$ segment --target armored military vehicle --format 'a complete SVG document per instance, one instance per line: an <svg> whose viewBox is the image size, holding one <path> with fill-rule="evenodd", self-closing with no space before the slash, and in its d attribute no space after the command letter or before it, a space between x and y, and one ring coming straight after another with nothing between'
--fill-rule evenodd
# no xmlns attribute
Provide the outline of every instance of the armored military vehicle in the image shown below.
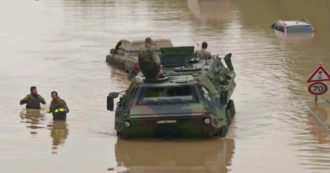
<svg viewBox="0 0 330 173"><path fill-rule="evenodd" d="M213 56L212 59L200 59L197 57L193 57L194 47L183 47L161 48L160 58L163 69L163 77L156 80L146 80L141 72L132 80L130 85L127 90L120 92L110 92L107 98L107 110L114 111L114 99L120 96L115 113L115 127L118 136L125 138L166 137L200 137L225 136L232 119L235 114L235 108L233 100L230 99L236 85L234 80L235 74L231 61L231 54L227 54L224 58L226 66L222 63L221 57Z"/></svg>
<svg viewBox="0 0 330 173"><path fill-rule="evenodd" d="M129 73L136 73L140 70L136 69L137 67L137 63L139 50L145 46L144 43L144 39L140 39L142 40L121 40L116 44L115 48L111 49L109 54L106 57L106 62L115 66ZM172 44L170 40L166 39L154 39L153 42L155 49L155 50L160 51L160 48L167 47L172 47Z"/></svg>

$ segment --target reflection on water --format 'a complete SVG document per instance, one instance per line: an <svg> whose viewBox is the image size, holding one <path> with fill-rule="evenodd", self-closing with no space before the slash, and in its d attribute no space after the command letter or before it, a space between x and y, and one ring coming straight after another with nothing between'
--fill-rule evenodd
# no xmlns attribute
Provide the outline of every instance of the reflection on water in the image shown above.
<svg viewBox="0 0 330 173"><path fill-rule="evenodd" d="M231 0L187 0L188 7L189 9L196 18L204 22L215 22L225 20L229 20L232 16L232 7Z"/></svg>
<svg viewBox="0 0 330 173"><path fill-rule="evenodd" d="M177 173L186 172L217 172L225 173L231 165L231 160L233 156L235 147L234 140L230 139L215 139L196 141L158 141L148 140L144 141L134 140L124 140L118 139L115 148L116 157L118 164L118 172L179 172Z"/></svg>
<svg viewBox="0 0 330 173"><path fill-rule="evenodd" d="M59 146L64 144L66 139L67 139L69 132L69 128L68 130L66 121L56 121L56 120L54 121L48 125L48 129L51 131L50 135L52 139L52 152L53 154L57 154L57 151Z"/></svg>
<svg viewBox="0 0 330 173"><path fill-rule="evenodd" d="M328 141L329 141L327 132L319 123L311 113L310 111L308 114L308 124L310 125L310 129L309 129L314 138L320 143L325 143ZM328 114L327 110L320 106L319 106L316 104L314 108L310 109L324 122L327 123L328 119Z"/></svg>
<svg viewBox="0 0 330 173"><path fill-rule="evenodd" d="M313 38L314 37L314 33L299 33L295 34L295 33L286 34L282 32L276 31L274 31L276 36L282 39L290 41L296 41L296 42L308 40Z"/></svg>
<svg viewBox="0 0 330 173"><path fill-rule="evenodd" d="M296 138L299 138L299 142L296 144L300 146L299 152L300 151L299 157L303 158L300 164L313 170L319 170L315 172L320 172L329 170L330 164L330 148L329 141L330 143L329 135L324 128L321 127L319 123L311 113L312 112L308 112L307 118L308 132L305 134L303 133L298 134ZM328 123L328 112L330 111L328 103L319 103L311 106L311 111L317 115L323 122ZM307 135L306 134L311 134L311 136Z"/></svg>
<svg viewBox="0 0 330 173"><path fill-rule="evenodd" d="M20 112L21 121L22 123L26 123L28 124L27 128L31 129L31 134L36 136L38 128L39 129L43 129L45 128L43 120L44 121L45 120L44 115L45 114L42 110L32 109L25 109ZM52 139L52 148L53 152L51 153L56 154L57 152L58 146L63 145L69 133L68 125L67 125L66 121L52 121L51 123L47 125L47 128L51 131L50 135Z"/></svg>
<svg viewBox="0 0 330 173"><path fill-rule="evenodd" d="M42 128L46 128L44 127L43 127L41 121L45 120L44 119L44 112L40 111L42 110L34 109L25 109L20 112L20 116L22 120L21 121L22 123L26 123L28 124L27 128L31 129L31 133L32 135L37 134L37 129Z"/></svg>

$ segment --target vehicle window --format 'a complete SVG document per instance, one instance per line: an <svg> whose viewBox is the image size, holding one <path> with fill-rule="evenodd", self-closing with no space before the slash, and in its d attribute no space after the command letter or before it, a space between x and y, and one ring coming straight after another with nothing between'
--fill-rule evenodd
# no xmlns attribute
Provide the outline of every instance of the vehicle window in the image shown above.
<svg viewBox="0 0 330 173"><path fill-rule="evenodd" d="M202 93L203 97L206 101L211 102L211 96L208 90L209 89L207 89L204 87L202 87Z"/></svg>
<svg viewBox="0 0 330 173"><path fill-rule="evenodd" d="M271 25L271 28L274 29L275 27L275 23Z"/></svg>
<svg viewBox="0 0 330 173"><path fill-rule="evenodd" d="M279 31L284 32L284 27L283 26L279 26L278 29Z"/></svg>
<svg viewBox="0 0 330 173"><path fill-rule="evenodd" d="M120 55L124 55L125 54L125 50L120 47L119 46L118 54Z"/></svg>
<svg viewBox="0 0 330 173"><path fill-rule="evenodd" d="M195 91L193 87L194 86L177 86L173 87L145 87L141 90L138 102L138 104L146 105L147 104L171 104L186 103L190 103L197 102Z"/></svg>
<svg viewBox="0 0 330 173"><path fill-rule="evenodd" d="M278 29L280 25L279 23L275 23L275 24L273 28L277 30L278 30Z"/></svg>
<svg viewBox="0 0 330 173"><path fill-rule="evenodd" d="M309 32L313 32L313 30L311 26L307 25L302 25L298 26L293 26L287 27L287 33L296 33Z"/></svg>

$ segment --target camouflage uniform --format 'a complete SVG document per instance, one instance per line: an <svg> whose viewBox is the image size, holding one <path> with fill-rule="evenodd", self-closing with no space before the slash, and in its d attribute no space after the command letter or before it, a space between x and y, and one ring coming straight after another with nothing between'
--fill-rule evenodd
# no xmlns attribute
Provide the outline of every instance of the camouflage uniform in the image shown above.
<svg viewBox="0 0 330 173"><path fill-rule="evenodd" d="M69 111L69 109L66 104L66 103L63 99L59 98L55 100L52 100L50 105L49 112L52 112L53 116L53 119L56 120L65 120L66 118L66 113L70 112Z"/></svg>
<svg viewBox="0 0 330 173"><path fill-rule="evenodd" d="M40 103L44 104L46 103L43 97L38 94L36 95L28 94L30 95L28 95L20 101L20 104L25 104L26 102L26 109L40 109Z"/></svg>
<svg viewBox="0 0 330 173"><path fill-rule="evenodd" d="M196 57L202 60L203 59L211 59L211 57L212 57L210 52L205 49L202 49L195 52L195 57Z"/></svg>
<svg viewBox="0 0 330 173"><path fill-rule="evenodd" d="M160 70L160 60L157 52L155 51L151 48L143 48L139 51L138 58L138 62L141 70L145 76L147 80L154 80L158 79L158 74Z"/></svg>

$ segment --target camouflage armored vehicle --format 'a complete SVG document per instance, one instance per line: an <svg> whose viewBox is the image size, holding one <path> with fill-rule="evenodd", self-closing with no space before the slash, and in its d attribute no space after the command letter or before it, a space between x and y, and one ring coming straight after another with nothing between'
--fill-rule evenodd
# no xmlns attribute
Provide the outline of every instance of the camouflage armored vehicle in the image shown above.
<svg viewBox="0 0 330 173"><path fill-rule="evenodd" d="M234 80L235 74L231 61L231 53L224 57L226 67L222 62L220 57L216 57L206 60L201 60L197 57L193 58L194 47L173 47L171 48L160 48L161 53L160 57L165 77L154 80L148 80L144 78L142 73L139 73L132 81L128 89L121 92L113 92L108 95L107 100L107 109L111 111L114 110L114 98L120 97L115 114L115 127L118 136L126 138L155 137L198 137L225 136L232 119L235 114L234 102L230 98L236 85Z"/></svg>
<svg viewBox="0 0 330 173"><path fill-rule="evenodd" d="M136 73L137 69L136 70L137 64L138 54L139 50L145 46L144 43L144 39L140 39L142 40L131 40L133 41L125 40L120 40L113 49L110 50L110 54L106 56L106 62L115 66L129 73ZM172 44L170 40L166 39L154 39L153 42L156 49L156 50L160 51L159 49L163 47L172 47Z"/></svg>

